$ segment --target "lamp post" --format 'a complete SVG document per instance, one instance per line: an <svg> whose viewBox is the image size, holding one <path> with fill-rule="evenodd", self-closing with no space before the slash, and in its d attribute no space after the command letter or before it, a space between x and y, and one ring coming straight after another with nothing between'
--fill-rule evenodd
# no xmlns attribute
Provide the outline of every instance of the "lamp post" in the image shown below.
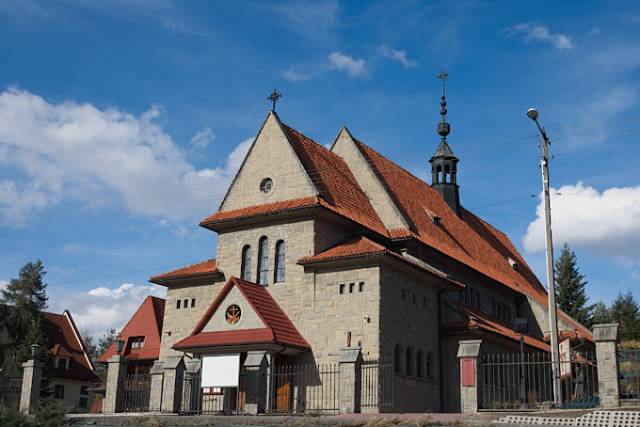
<svg viewBox="0 0 640 427"><path fill-rule="evenodd" d="M550 142L544 129L540 124L538 120L539 113L536 109L530 108L527 112L527 116L534 121L542 137L541 146L542 153L541 162L542 179L545 211L545 226L546 260L548 291L548 308L550 328L551 352L553 383L554 397L554 401L558 406L562 403L559 359L559 350L557 328L557 314L555 296L555 292L553 247L551 223L551 213L549 188L548 153L548 146Z"/></svg>

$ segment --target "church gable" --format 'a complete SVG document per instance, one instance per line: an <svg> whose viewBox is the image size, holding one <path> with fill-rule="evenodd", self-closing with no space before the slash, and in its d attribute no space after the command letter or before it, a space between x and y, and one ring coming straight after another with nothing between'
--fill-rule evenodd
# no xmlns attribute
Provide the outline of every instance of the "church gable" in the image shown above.
<svg viewBox="0 0 640 427"><path fill-rule="evenodd" d="M257 313L237 286L232 287L213 313L210 318L204 326L201 332L231 331L234 330L266 328L266 326Z"/></svg>
<svg viewBox="0 0 640 427"><path fill-rule="evenodd" d="M367 159L361 153L348 129L342 128L331 149L331 151L344 159L353 173L359 185L364 191L383 223L387 229L410 228L409 224L396 205L384 185L378 178Z"/></svg>
<svg viewBox="0 0 640 427"><path fill-rule="evenodd" d="M285 200L298 199L318 196L318 192L301 163L290 143L275 112L270 112L266 119L230 187L220 207L220 211L225 211L277 202Z"/></svg>

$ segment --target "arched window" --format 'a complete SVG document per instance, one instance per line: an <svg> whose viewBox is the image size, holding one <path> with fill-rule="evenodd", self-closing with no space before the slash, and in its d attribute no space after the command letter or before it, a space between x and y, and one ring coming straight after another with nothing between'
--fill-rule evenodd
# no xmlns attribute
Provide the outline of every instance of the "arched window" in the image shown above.
<svg viewBox="0 0 640 427"><path fill-rule="evenodd" d="M275 263L274 282L276 283L285 282L285 260L286 250L285 243L282 239L276 242L275 253Z"/></svg>
<svg viewBox="0 0 640 427"><path fill-rule="evenodd" d="M426 367L426 374L427 378L432 378L433 373L432 364L432 352L429 351L427 354Z"/></svg>
<svg viewBox="0 0 640 427"><path fill-rule="evenodd" d="M401 373L401 348L399 344L396 344L394 348L394 369L396 373Z"/></svg>
<svg viewBox="0 0 640 427"><path fill-rule="evenodd" d="M247 281L251 281L251 263L252 253L250 245L245 245L242 250L241 269L241 278Z"/></svg>
<svg viewBox="0 0 640 427"><path fill-rule="evenodd" d="M258 284L264 285L268 284L268 245L268 239L266 236L262 236L259 241L258 266L257 272Z"/></svg>
<svg viewBox="0 0 640 427"><path fill-rule="evenodd" d="M416 376L420 378L422 378L424 374L423 369L423 353L421 349L418 349L416 355Z"/></svg>
<svg viewBox="0 0 640 427"><path fill-rule="evenodd" d="M411 347L407 347L406 351L406 355L405 360L406 358L405 371L406 375L412 375L414 370L413 369L413 351Z"/></svg>

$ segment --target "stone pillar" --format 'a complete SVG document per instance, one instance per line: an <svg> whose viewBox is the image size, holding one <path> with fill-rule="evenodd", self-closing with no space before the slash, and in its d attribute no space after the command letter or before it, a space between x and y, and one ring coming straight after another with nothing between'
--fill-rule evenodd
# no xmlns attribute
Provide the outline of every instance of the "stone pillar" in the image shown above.
<svg viewBox="0 0 640 427"><path fill-rule="evenodd" d="M160 412L162 403L163 382L164 370L164 362L160 361L156 361L150 370L151 380L150 396L149 407L149 412Z"/></svg>
<svg viewBox="0 0 640 427"><path fill-rule="evenodd" d="M459 346L457 356L460 362L460 406L462 414L472 414L477 413L478 409L478 358L480 351L482 340L465 340L459 342Z"/></svg>
<svg viewBox="0 0 640 427"><path fill-rule="evenodd" d="M362 355L360 347L356 348L346 348L341 350L339 358L340 405L340 413L353 413L360 412L361 396L361 377Z"/></svg>
<svg viewBox="0 0 640 427"><path fill-rule="evenodd" d="M20 401L20 411L27 414L33 413L34 411L38 409L40 402L39 398L41 389L42 369L43 368L42 364L32 359L22 364L23 368L23 376Z"/></svg>
<svg viewBox="0 0 640 427"><path fill-rule="evenodd" d="M175 356L166 358L163 365L164 371L163 386L162 395L161 412L166 413L177 413L180 409L183 381L185 368L185 364L181 356Z"/></svg>
<svg viewBox="0 0 640 427"><path fill-rule="evenodd" d="M268 368L267 354L263 351L248 351L244 364L244 376L240 376L239 390L244 390L245 394L245 403L244 408L246 413L253 414L264 413L265 409L267 393L266 373Z"/></svg>
<svg viewBox="0 0 640 427"><path fill-rule="evenodd" d="M125 357L118 355L114 355L107 361L108 367L107 373L106 392L103 404L103 414L112 414L122 410L121 406L124 392L124 384L128 368L128 362Z"/></svg>
<svg viewBox="0 0 640 427"><path fill-rule="evenodd" d="M618 364L616 348L618 325L616 322L609 324L598 324L593 326L593 335L596 345L597 375L598 373L598 388L600 399L600 403L603 408L615 408L620 406L619 394L618 371Z"/></svg>

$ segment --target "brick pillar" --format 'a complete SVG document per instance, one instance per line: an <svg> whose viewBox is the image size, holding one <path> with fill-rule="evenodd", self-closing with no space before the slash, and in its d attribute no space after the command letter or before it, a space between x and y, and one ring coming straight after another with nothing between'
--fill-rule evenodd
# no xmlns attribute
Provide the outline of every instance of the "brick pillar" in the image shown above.
<svg viewBox="0 0 640 427"><path fill-rule="evenodd" d="M244 390L246 399L244 408L247 413L252 414L265 413L267 391L266 374L268 367L267 354L263 351L248 351L244 364L244 375L240 377L240 390Z"/></svg>
<svg viewBox="0 0 640 427"><path fill-rule="evenodd" d="M149 412L160 412L162 403L163 380L164 374L164 362L160 361L155 361L150 371L151 379L150 397L149 406Z"/></svg>
<svg viewBox="0 0 640 427"><path fill-rule="evenodd" d="M598 388L600 399L600 403L603 408L615 408L620 406L619 394L618 371L618 363L616 349L618 326L617 322L609 324L599 324L593 326L593 336L596 343L596 351L598 382Z"/></svg>
<svg viewBox="0 0 640 427"><path fill-rule="evenodd" d="M341 350L339 358L340 406L340 413L353 413L360 412L361 396L361 377L362 355L360 347L356 348L346 348Z"/></svg>
<svg viewBox="0 0 640 427"><path fill-rule="evenodd" d="M462 414L473 414L478 412L478 358L480 351L482 340L466 340L464 341L459 341L459 346L457 356L460 362L460 406Z"/></svg>
<svg viewBox="0 0 640 427"><path fill-rule="evenodd" d="M161 412L166 413L177 413L180 409L185 365L182 356L178 356L176 357L168 357L164 362L164 372L162 398L161 408Z"/></svg>
<svg viewBox="0 0 640 427"><path fill-rule="evenodd" d="M128 368L128 362L125 357L118 355L113 355L107 362L108 366L105 398L103 402L103 414L112 414L122 410L122 402L124 391L124 384Z"/></svg>
<svg viewBox="0 0 640 427"><path fill-rule="evenodd" d="M23 368L23 376L20 401L20 411L29 414L38 409L40 402L39 398L41 389L42 368L43 368L42 364L32 359L22 364Z"/></svg>

